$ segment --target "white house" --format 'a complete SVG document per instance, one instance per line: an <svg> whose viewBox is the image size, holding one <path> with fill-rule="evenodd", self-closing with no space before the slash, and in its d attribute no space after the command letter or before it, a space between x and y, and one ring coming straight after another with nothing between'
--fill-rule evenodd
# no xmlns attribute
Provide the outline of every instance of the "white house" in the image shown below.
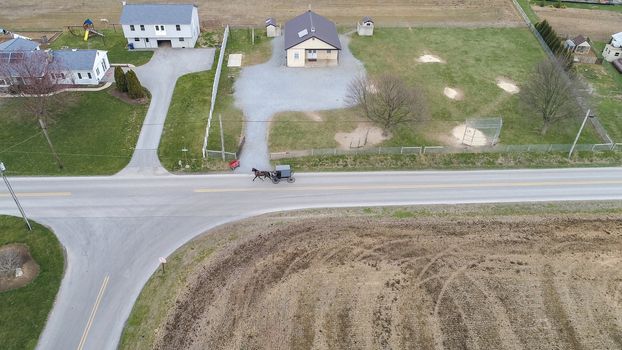
<svg viewBox="0 0 622 350"><path fill-rule="evenodd" d="M273 18L269 18L265 20L265 24L267 37L275 37L280 36L280 29L277 25L276 20Z"/></svg>
<svg viewBox="0 0 622 350"><path fill-rule="evenodd" d="M111 67L107 55L107 51L97 50L74 50L64 50L52 51L53 60L58 60L59 64L65 71L58 81L59 84L92 85L96 85L100 83L105 75L106 71Z"/></svg>
<svg viewBox="0 0 622 350"><path fill-rule="evenodd" d="M603 53L603 58L608 61L611 62L620 58L622 58L622 32L618 32L620 33L613 34L608 44L606 44Z"/></svg>
<svg viewBox="0 0 622 350"><path fill-rule="evenodd" d="M200 29L197 6L189 4L127 4L123 6L120 20L124 34L128 42L128 47L137 49L148 48L168 47L179 48L193 48L195 45L200 33Z"/></svg>
<svg viewBox="0 0 622 350"><path fill-rule="evenodd" d="M285 33L284 41L286 53L286 61L287 67L305 67L334 66L338 64L339 56L339 52L341 48L340 42L335 24L327 19L309 10L309 11L287 22L284 27Z"/></svg>

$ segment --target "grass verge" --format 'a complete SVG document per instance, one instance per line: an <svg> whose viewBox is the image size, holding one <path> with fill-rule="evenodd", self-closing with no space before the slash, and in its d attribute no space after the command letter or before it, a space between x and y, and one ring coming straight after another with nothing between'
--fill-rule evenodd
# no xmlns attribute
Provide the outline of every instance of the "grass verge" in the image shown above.
<svg viewBox="0 0 622 350"><path fill-rule="evenodd" d="M454 170L475 169L545 168L578 167L619 166L622 162L622 152L576 152L569 161L566 153L485 153L451 154L401 155L372 155L338 156L305 157L281 159L272 162L278 164L289 164L297 171L334 171L389 170L411 170L434 169Z"/></svg>
<svg viewBox="0 0 622 350"><path fill-rule="evenodd" d="M29 284L21 288L0 293L0 306L2 321L0 325L0 337L3 349L34 349L53 305L62 277L64 269L64 262L63 249L56 237L51 231L36 222L30 221L33 231L28 231L21 217L0 216L0 246L13 243L21 243L27 245L33 258L40 267L39 275Z"/></svg>
<svg viewBox="0 0 622 350"><path fill-rule="evenodd" d="M23 98L3 99L0 103L0 112L4 117L0 121L0 158L6 165L10 175L104 175L116 173L126 165L131 157L147 110L147 105L134 105L126 103L111 95L112 88L97 92L62 93L62 103L53 110L51 117L53 121L49 127L50 137L64 164L64 169L59 170L36 120L28 115L23 106Z"/></svg>
<svg viewBox="0 0 622 350"><path fill-rule="evenodd" d="M162 163L170 171L190 171L213 170L220 171L228 169L225 162L220 161L220 158L210 158L206 161L202 160L202 145L210 107L213 82L217 65L216 61L211 70L204 72L189 74L180 78L177 82L165 125L159 152ZM271 48L270 41L263 37L256 30L255 45L248 29L232 29L229 36L218 89L218 95L215 106L209 137L208 150L221 150L220 129L218 115L222 117L225 150L229 152L237 152L242 132L244 117L242 111L234 106L233 85L242 68L226 67L229 53L243 53L243 66L258 64L266 61L270 56ZM203 33L206 42L210 42L215 35L208 33ZM183 155L182 148L188 149L187 155ZM182 166L178 166L181 160ZM189 167L185 168L186 163Z"/></svg>
<svg viewBox="0 0 622 350"><path fill-rule="evenodd" d="M106 36L103 38L98 36L90 37L88 41L84 41L82 36L76 36L67 31L57 38L54 42L50 44L50 48L55 49L59 49L63 47L83 49L92 49L107 50L110 63L120 64L125 63L133 64L137 66L147 63L153 55L153 51L129 51L127 48L127 41L121 29L115 31L107 29L97 30ZM75 33L79 33L84 34L83 30L75 30Z"/></svg>
<svg viewBox="0 0 622 350"><path fill-rule="evenodd" d="M593 4L586 3L570 2L561 2L562 8L573 8L595 10L599 10L617 12L622 12L622 6L618 5ZM554 7L557 3L557 1L531 0L530 3L534 6L547 6ZM520 0L523 1L529 1L527 0Z"/></svg>

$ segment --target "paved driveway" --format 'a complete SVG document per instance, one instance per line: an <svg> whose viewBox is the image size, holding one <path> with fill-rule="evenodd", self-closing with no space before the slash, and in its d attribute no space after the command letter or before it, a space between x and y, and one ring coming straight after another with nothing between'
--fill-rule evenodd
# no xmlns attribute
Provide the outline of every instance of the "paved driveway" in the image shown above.
<svg viewBox="0 0 622 350"><path fill-rule="evenodd" d="M151 103L144 121L134 153L130 162L118 175L124 176L141 175L163 175L168 173L160 164L157 152L164 124L177 79L182 75L211 69L214 59L215 49L165 49L159 48L147 64L134 69L141 82L150 92L152 96ZM206 90L206 94L211 93Z"/></svg>
<svg viewBox="0 0 622 350"><path fill-rule="evenodd" d="M246 141L240 159L241 167L236 171L241 172L248 172L253 167L261 169L269 169L269 159L267 141L267 134L268 122L275 113L287 111L314 111L341 108L345 107L344 99L347 91L347 87L354 77L364 72L363 64L353 57L348 47L348 37L340 36L343 49L340 54L340 66L321 68L285 68L285 54L283 36L273 40L273 54L269 62L243 69L235 84L236 105L243 110L247 122L245 132Z"/></svg>

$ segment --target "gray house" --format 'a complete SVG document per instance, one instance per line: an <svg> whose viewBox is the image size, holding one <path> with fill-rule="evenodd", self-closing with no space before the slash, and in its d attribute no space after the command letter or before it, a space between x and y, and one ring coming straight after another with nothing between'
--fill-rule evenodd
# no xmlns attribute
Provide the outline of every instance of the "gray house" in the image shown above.
<svg viewBox="0 0 622 350"><path fill-rule="evenodd" d="M195 45L200 33L200 27L197 7L190 4L127 4L123 6L120 22L122 26L124 34L128 42L129 48L155 48L162 47L185 48L193 48Z"/></svg>
<svg viewBox="0 0 622 350"><path fill-rule="evenodd" d="M287 67L304 67L333 66L338 64L341 46L335 24L327 19L309 10L309 11L287 22L284 28L285 33L284 38L287 61Z"/></svg>

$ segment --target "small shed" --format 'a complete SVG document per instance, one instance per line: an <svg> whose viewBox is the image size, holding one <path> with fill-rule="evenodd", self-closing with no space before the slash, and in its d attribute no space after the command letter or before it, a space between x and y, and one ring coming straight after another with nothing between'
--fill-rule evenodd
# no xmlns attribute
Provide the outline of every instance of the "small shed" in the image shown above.
<svg viewBox="0 0 622 350"><path fill-rule="evenodd" d="M591 46L587 39L581 35L578 36L572 39L572 41L574 44L574 49L573 51L578 54L585 54L590 52Z"/></svg>
<svg viewBox="0 0 622 350"><path fill-rule="evenodd" d="M267 37L275 37L280 36L280 29L277 25L276 20L273 18L269 18L265 20L265 24Z"/></svg>
<svg viewBox="0 0 622 350"><path fill-rule="evenodd" d="M373 34L374 27L374 23L371 17L366 16L361 19L361 21L357 23L357 32L359 36L372 36Z"/></svg>

